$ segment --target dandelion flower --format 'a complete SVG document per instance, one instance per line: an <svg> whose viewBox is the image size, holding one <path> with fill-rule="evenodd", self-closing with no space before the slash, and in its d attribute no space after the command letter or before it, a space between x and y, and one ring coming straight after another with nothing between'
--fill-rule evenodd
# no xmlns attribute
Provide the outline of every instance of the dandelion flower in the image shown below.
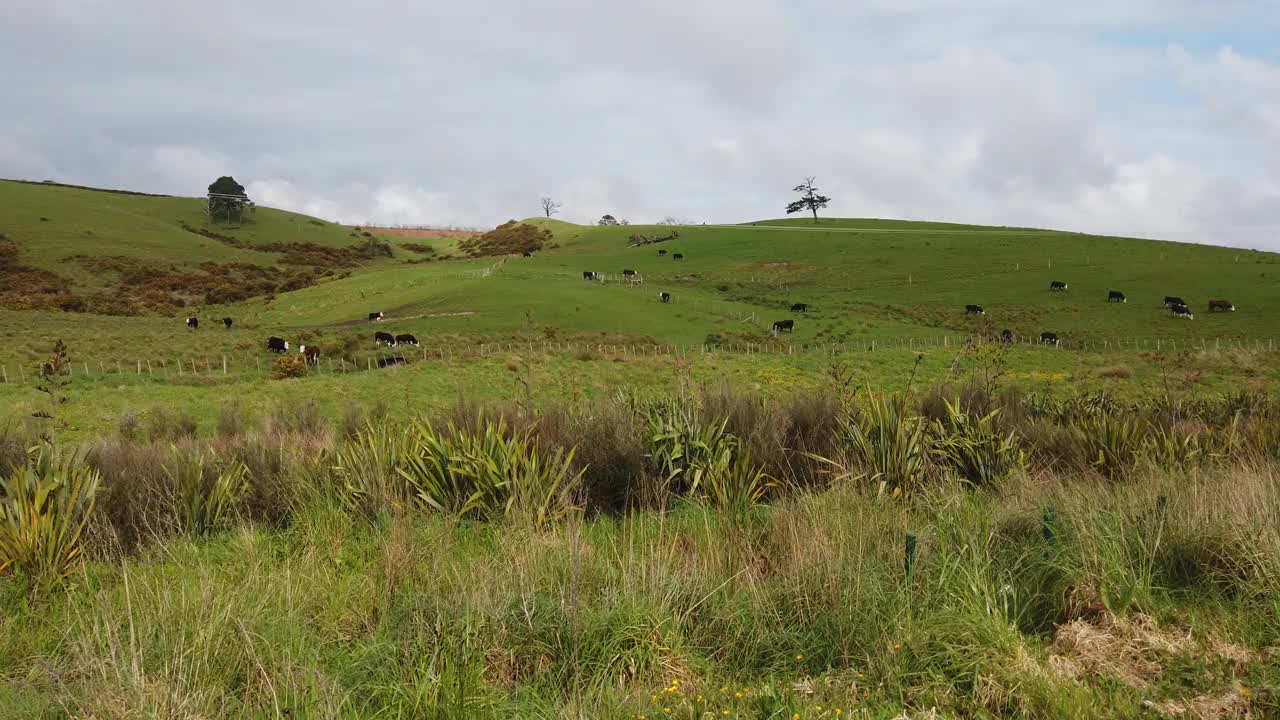
<svg viewBox="0 0 1280 720"><path fill-rule="evenodd" d="M735 692L735 698L736 698L740 699L744 697L743 693L739 691L740 692Z"/></svg>
<svg viewBox="0 0 1280 720"><path fill-rule="evenodd" d="M1247 688L1241 688L1240 693L1242 697L1249 697L1251 693L1250 692Z"/></svg>

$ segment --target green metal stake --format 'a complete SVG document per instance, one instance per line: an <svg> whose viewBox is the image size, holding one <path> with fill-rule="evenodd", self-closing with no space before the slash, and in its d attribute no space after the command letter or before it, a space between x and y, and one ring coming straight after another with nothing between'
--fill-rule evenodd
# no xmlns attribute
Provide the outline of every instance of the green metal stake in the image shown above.
<svg viewBox="0 0 1280 720"><path fill-rule="evenodd" d="M905 571L908 578L912 576L916 556L917 540L915 534L907 533L905 540Z"/></svg>
<svg viewBox="0 0 1280 720"><path fill-rule="evenodd" d="M1042 526L1043 536L1046 544L1053 545L1056 541L1055 527L1056 515L1056 506L1050 505L1044 510L1042 521Z"/></svg>
<svg viewBox="0 0 1280 720"><path fill-rule="evenodd" d="M1168 495L1159 495L1157 503L1157 509L1159 517L1163 521L1167 513L1168 499Z"/></svg>

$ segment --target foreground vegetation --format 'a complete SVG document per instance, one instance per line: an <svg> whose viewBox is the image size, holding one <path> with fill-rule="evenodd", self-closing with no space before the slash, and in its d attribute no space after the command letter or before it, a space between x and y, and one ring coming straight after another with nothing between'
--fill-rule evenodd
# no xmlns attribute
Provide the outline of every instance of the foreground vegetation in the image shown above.
<svg viewBox="0 0 1280 720"><path fill-rule="evenodd" d="M407 423L352 409L337 427L316 413L274 415L259 425L228 409L211 439L150 442L128 428L73 449L9 433L2 444L5 518L15 518L32 488L49 488L40 533L18 532L32 524L0 524L0 706L12 717L796 717L1267 717L1276 714L1280 639L1280 408L1273 397L1248 393L1121 403L1102 395L1055 398L979 385L904 395L874 393L834 380L820 388L779 398L710 389L565 407L470 406Z"/></svg>

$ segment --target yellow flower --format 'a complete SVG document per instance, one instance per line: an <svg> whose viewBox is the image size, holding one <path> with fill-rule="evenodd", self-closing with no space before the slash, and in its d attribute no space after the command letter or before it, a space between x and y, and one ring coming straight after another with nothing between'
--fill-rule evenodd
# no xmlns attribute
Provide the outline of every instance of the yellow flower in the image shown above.
<svg viewBox="0 0 1280 720"><path fill-rule="evenodd" d="M727 716L731 713L730 712L728 709L724 709L723 711L722 709L722 715Z"/></svg>
<svg viewBox="0 0 1280 720"><path fill-rule="evenodd" d="M677 679L676 679L672 681L672 686L675 687L679 687L680 683L681 682Z"/></svg>
<svg viewBox="0 0 1280 720"><path fill-rule="evenodd" d="M902 493L902 489L900 485L893 490L892 497L896 498L900 497Z"/></svg>
<svg viewBox="0 0 1280 720"><path fill-rule="evenodd" d="M671 713L671 709L669 707L663 709L664 714L669 714Z"/></svg>
<svg viewBox="0 0 1280 720"><path fill-rule="evenodd" d="M792 720L800 720L802 716L798 713L794 713L792 717Z"/></svg>
<svg viewBox="0 0 1280 720"><path fill-rule="evenodd" d="M1242 697L1247 697L1251 694L1249 690L1246 688L1241 688L1240 693Z"/></svg>
<svg viewBox="0 0 1280 720"><path fill-rule="evenodd" d="M799 662L804 660L804 656L802 655L797 655L795 659Z"/></svg>
<svg viewBox="0 0 1280 720"><path fill-rule="evenodd" d="M823 707L820 705L814 707L816 712L821 712L823 711Z"/></svg>
<svg viewBox="0 0 1280 720"><path fill-rule="evenodd" d="M896 651L901 649L902 647L902 643L898 643L894 645L894 650Z"/></svg>
<svg viewBox="0 0 1280 720"><path fill-rule="evenodd" d="M842 709L840 708L835 708L834 711L836 716L838 717L842 715Z"/></svg>
<svg viewBox="0 0 1280 720"><path fill-rule="evenodd" d="M742 692L741 693L740 691L735 693L735 697L740 699L744 696Z"/></svg>

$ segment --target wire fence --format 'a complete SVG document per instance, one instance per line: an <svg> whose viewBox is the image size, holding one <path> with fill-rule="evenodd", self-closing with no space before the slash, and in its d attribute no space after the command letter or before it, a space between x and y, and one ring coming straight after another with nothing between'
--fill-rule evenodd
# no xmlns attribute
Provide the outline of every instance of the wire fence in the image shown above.
<svg viewBox="0 0 1280 720"><path fill-rule="evenodd" d="M824 343L787 343L785 334L778 334L769 342L727 342L696 344L621 343L577 341L513 341L437 347L408 346L388 348L380 352L353 356L322 356L308 366L310 374L341 375L374 371L419 363L437 362L442 364L524 354L591 354L614 357L658 357L708 355L833 356L893 350L922 351L941 349L958 351L985 346L1032 346L1047 352L1171 352L1232 350L1275 353L1278 344L1275 339L1215 338L1211 339L1127 338L1076 341L1062 340L1055 344L1041 343L1038 336L1015 336L1009 339L976 335L911 336ZM98 359L71 359L65 373L73 377L130 377L171 382L186 382L204 378L267 376L273 372L282 354L223 354L180 357L155 357L110 360ZM38 365L9 362L0 365L0 384L29 383L39 374Z"/></svg>

